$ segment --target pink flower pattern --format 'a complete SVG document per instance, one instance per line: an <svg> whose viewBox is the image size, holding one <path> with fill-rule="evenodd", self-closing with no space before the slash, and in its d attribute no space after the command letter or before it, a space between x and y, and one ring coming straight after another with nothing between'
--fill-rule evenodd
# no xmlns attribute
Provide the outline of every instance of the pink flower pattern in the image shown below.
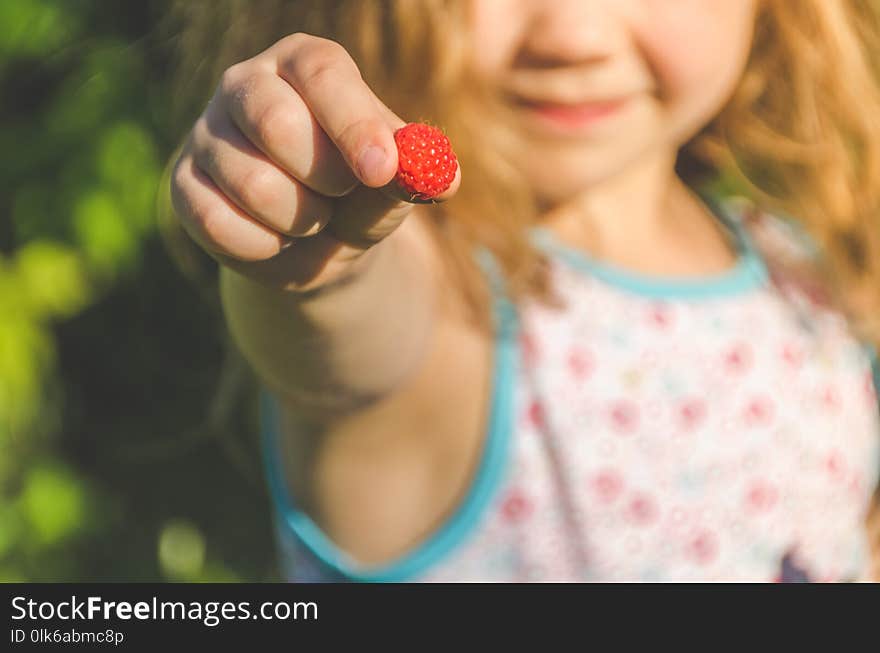
<svg viewBox="0 0 880 653"><path fill-rule="evenodd" d="M856 580L866 578L868 563L864 517L880 471L880 423L868 358L836 314L811 304L809 329L798 326L777 288L766 286L727 297L658 300L629 293L555 260L551 269L555 286L568 301L562 313L531 302L521 312L521 325L544 355L539 365L524 364L520 372L534 381L517 385L521 403L541 402L544 430L532 418L515 426L513 457L530 460L533 474L510 481L527 489L535 507L526 521L517 523L516 564L494 575L481 572L506 535L503 530L487 524L456 555L425 577L430 580L536 580L527 570L540 567L540 580L669 580L692 581ZM580 546L561 547L551 557L541 545L547 533L570 533L574 523ZM573 407L590 407L589 427L583 427ZM683 329L681 325L705 325L714 320L722 329ZM572 498L571 512L560 509L562 493ZM628 346L616 346L609 334L617 334ZM664 381L670 374L681 381L675 386ZM559 479L569 479L572 488L560 488ZM504 517L490 511L488 524Z"/></svg>
<svg viewBox="0 0 880 653"><path fill-rule="evenodd" d="M795 295L797 287L763 284L736 294L694 298L644 296L594 277L566 261L550 257L551 282L567 304L564 311L529 300L519 307L521 353L514 385L516 423L510 433L505 477L472 533L452 551L416 579L428 581L626 581L649 580L693 581L864 580L870 566L864 520L880 471L880 423L868 357L839 314ZM766 232L785 238L785 228L769 225ZM792 319L796 310L808 321Z"/></svg>

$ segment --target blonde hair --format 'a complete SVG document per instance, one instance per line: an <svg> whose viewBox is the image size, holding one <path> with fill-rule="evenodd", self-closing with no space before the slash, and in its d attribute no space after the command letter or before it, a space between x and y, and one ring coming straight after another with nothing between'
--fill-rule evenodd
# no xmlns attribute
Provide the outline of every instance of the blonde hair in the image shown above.
<svg viewBox="0 0 880 653"><path fill-rule="evenodd" d="M691 187L724 175L766 210L798 220L818 245L817 273L859 337L880 346L880 120L880 1L870 0L759 0L752 50L739 85L720 113L680 150L677 172ZM536 219L536 206L505 153L504 121L492 125L478 118L493 101L471 78L467 66L467 24L463 2L452 0L187 0L178 4L174 18L185 23L180 42L186 92L179 92L182 125L189 125L206 101L224 68L255 54L287 34L300 30L340 41L353 56L369 85L405 120L426 120L442 126L452 139L465 172L461 190L451 202L433 207L436 238L442 240L450 275L480 320L488 320L486 290L471 253L476 245L486 247L496 256L513 299L531 295L551 300L541 256L528 242L525 227Z"/></svg>

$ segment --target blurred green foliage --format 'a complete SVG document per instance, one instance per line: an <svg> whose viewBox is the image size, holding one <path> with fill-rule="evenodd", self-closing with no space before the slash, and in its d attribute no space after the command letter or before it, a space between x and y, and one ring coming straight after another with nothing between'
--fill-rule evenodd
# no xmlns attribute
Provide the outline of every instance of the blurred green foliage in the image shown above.
<svg viewBox="0 0 880 653"><path fill-rule="evenodd" d="M157 232L155 204L163 167L182 131L171 116L173 32L166 21L169 2L111 3L101 0L3 0L0 4L0 186L0 580L265 580L275 576L268 508L255 440L256 419L247 394L231 391L246 386L246 370L227 350L217 305L179 274Z"/></svg>

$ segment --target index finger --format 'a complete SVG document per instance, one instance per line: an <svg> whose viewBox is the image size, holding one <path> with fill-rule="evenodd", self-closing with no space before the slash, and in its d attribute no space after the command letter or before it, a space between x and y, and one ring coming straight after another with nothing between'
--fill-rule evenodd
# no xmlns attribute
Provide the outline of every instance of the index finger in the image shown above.
<svg viewBox="0 0 880 653"><path fill-rule="evenodd" d="M386 109L364 81L354 61L341 45L332 41L306 35L294 35L287 49L278 60L278 74L296 90L326 134L336 145L346 162L365 185L376 188L383 186L393 178L397 169L397 150L393 135L394 130L404 125L404 121Z"/></svg>

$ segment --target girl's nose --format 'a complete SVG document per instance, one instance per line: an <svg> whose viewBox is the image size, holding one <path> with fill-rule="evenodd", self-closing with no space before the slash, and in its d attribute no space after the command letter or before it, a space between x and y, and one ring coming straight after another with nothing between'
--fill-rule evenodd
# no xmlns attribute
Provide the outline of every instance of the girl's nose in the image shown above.
<svg viewBox="0 0 880 653"><path fill-rule="evenodd" d="M530 7L529 22L520 56L529 58L533 64L550 66L559 65L570 65L608 58L622 42L623 26L614 5L625 0L529 0Z"/></svg>

